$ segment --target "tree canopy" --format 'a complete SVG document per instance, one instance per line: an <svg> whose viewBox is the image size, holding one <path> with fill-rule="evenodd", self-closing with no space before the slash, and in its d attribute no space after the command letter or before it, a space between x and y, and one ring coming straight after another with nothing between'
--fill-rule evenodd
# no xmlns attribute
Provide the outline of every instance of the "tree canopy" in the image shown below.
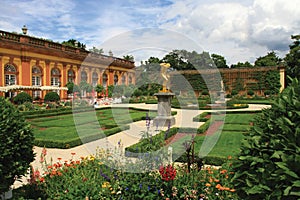
<svg viewBox="0 0 300 200"><path fill-rule="evenodd" d="M67 41L63 41L62 44L65 45L78 48L85 49L86 47L86 45L74 39L70 39Z"/></svg>
<svg viewBox="0 0 300 200"><path fill-rule="evenodd" d="M257 59L254 64L256 64L254 65L258 67L267 66L278 66L280 63L282 59L279 58L274 51L267 53L267 55L257 58Z"/></svg>
<svg viewBox="0 0 300 200"><path fill-rule="evenodd" d="M290 51L289 52L284 59L287 65L286 71L287 75L291 77L292 78L296 78L300 79L300 35L293 35L292 34L291 39L295 41L288 47L290 47ZM288 81L289 83L289 80Z"/></svg>

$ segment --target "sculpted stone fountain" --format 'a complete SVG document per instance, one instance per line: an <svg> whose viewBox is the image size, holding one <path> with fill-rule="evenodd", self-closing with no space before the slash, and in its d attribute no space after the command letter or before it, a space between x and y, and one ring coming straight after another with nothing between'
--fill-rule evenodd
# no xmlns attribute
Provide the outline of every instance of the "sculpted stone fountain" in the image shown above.
<svg viewBox="0 0 300 200"><path fill-rule="evenodd" d="M157 93L153 94L158 98L158 114L156 118L154 118L154 125L158 127L165 126L171 126L175 124L175 119L171 114L171 101L175 94L171 92L168 88L169 79L170 77L168 73L167 72L168 68L170 68L170 64L168 63L162 63L160 64L161 68L161 75L163 79L163 86L162 90Z"/></svg>

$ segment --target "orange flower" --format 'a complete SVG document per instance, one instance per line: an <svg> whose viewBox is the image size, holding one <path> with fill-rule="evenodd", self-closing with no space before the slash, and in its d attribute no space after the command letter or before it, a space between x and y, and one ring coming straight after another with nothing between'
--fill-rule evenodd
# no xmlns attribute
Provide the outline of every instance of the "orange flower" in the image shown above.
<svg viewBox="0 0 300 200"><path fill-rule="evenodd" d="M228 190L231 192L235 192L237 190L233 189Z"/></svg>
<svg viewBox="0 0 300 200"><path fill-rule="evenodd" d="M56 170L52 170L51 173L51 175L56 175L57 171Z"/></svg>
<svg viewBox="0 0 300 200"><path fill-rule="evenodd" d="M217 184L216 187L218 189L220 189L222 186L219 184Z"/></svg>
<svg viewBox="0 0 300 200"><path fill-rule="evenodd" d="M43 177L42 177L38 180L41 182L45 182L45 178Z"/></svg>
<svg viewBox="0 0 300 200"><path fill-rule="evenodd" d="M206 183L205 185L206 187L210 187L212 185L210 183Z"/></svg>
<svg viewBox="0 0 300 200"><path fill-rule="evenodd" d="M221 174L224 174L228 171L225 169L220 171Z"/></svg>
<svg viewBox="0 0 300 200"><path fill-rule="evenodd" d="M232 156L228 156L229 161L231 158L232 160Z"/></svg>
<svg viewBox="0 0 300 200"><path fill-rule="evenodd" d="M215 178L214 182L220 182L220 180L216 179Z"/></svg>
<svg viewBox="0 0 300 200"><path fill-rule="evenodd" d="M62 173L59 171L57 171L57 175L60 176L62 176Z"/></svg>
<svg viewBox="0 0 300 200"><path fill-rule="evenodd" d="M45 147L42 149L42 155L45 156L47 155L47 151Z"/></svg>
<svg viewBox="0 0 300 200"><path fill-rule="evenodd" d="M63 159L59 157L59 158L56 159L61 160Z"/></svg>

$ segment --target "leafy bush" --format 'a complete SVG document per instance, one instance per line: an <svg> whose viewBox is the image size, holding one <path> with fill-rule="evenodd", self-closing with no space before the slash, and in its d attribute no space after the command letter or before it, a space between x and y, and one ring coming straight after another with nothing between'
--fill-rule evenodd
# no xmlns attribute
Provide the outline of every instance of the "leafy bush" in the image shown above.
<svg viewBox="0 0 300 200"><path fill-rule="evenodd" d="M20 92L22 93L17 94L17 96L13 98L13 101L14 103L19 105L24 103L27 102L32 102L32 98L29 94L25 92Z"/></svg>
<svg viewBox="0 0 300 200"><path fill-rule="evenodd" d="M300 86L298 80L294 79L291 86L285 89L275 101L271 108L263 111L261 115L254 121L254 126L246 136L246 140L243 142L239 159L234 163L236 174L233 180L238 192L240 199L279 199L288 200L299 199L300 195L300 155L299 157L300 147Z"/></svg>
<svg viewBox="0 0 300 200"><path fill-rule="evenodd" d="M33 143L34 139L32 131L29 124L28 124L19 112L11 103L4 99L5 98L0 97L0 137L1 138L0 149L0 193L6 192L18 177L19 178L26 173L30 163L34 160L33 147Z"/></svg>
<svg viewBox="0 0 300 200"><path fill-rule="evenodd" d="M60 96L55 92L50 92L46 94L44 98L44 101L47 102L56 102L60 100Z"/></svg>
<svg viewBox="0 0 300 200"><path fill-rule="evenodd" d="M247 93L248 95L253 96L254 95L254 91L253 90L249 90Z"/></svg>
<svg viewBox="0 0 300 200"><path fill-rule="evenodd" d="M232 90L231 95L234 96L238 94L239 93L235 90Z"/></svg>

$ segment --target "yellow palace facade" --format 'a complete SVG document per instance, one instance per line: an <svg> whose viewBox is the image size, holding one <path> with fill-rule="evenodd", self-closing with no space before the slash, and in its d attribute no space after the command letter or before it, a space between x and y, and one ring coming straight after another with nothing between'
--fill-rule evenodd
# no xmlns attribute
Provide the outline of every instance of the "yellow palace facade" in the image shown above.
<svg viewBox="0 0 300 200"><path fill-rule="evenodd" d="M33 37L23 34L11 33L0 30L0 63L1 67L0 76L0 96L12 97L21 91L27 92L34 98L43 98L48 91L56 91L63 100L68 97L66 85L69 82L79 85L80 81L85 81L93 86L100 84L106 87L110 85L124 85L135 84L135 67L134 62L115 57L111 55L109 56L90 52L83 49L64 45L47 40Z"/></svg>

